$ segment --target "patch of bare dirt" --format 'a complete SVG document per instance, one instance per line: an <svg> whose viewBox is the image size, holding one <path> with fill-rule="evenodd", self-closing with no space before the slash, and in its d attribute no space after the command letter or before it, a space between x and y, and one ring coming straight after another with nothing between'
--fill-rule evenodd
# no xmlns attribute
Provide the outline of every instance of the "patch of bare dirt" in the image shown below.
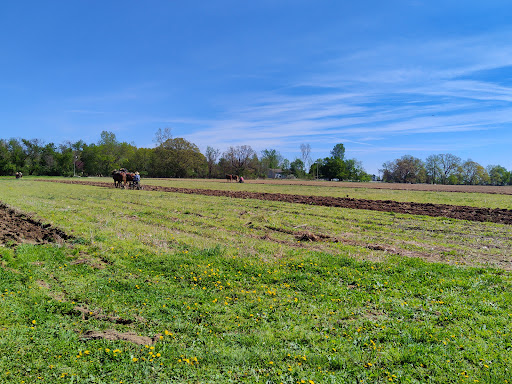
<svg viewBox="0 0 512 384"><path fill-rule="evenodd" d="M99 320L106 321L113 323L122 324L130 324L134 322L133 320L119 317L115 316L110 316L102 314L101 311L93 311L87 308L80 306L75 306L73 309L77 312L81 313L82 319L86 320L92 318Z"/></svg>
<svg viewBox="0 0 512 384"><path fill-rule="evenodd" d="M375 200L344 198L273 193L264 193L244 191L232 191L201 189L180 188L145 185L144 191L154 191L204 195L245 199L253 199L332 207L371 210L403 214L424 215L435 217L444 217L463 220L483 222L491 222L512 225L512 210L438 204L407 202L400 202L389 200ZM91 182L80 180L43 180L46 181L73 184L93 185L101 187L114 188L113 183L99 182Z"/></svg>
<svg viewBox="0 0 512 384"><path fill-rule="evenodd" d="M126 341L140 345L151 345L157 342L161 335L158 334L151 338L147 336L140 336L133 332L128 332L122 333L112 329L106 329L108 330L98 331L90 330L83 333L80 336L82 340L88 340L103 339L115 341L120 340Z"/></svg>
<svg viewBox="0 0 512 384"><path fill-rule="evenodd" d="M70 260L70 265L75 265L84 264L89 266L94 269L105 269L108 263L98 257L93 257L89 255L84 252L80 252L78 258L74 258L71 262Z"/></svg>
<svg viewBox="0 0 512 384"><path fill-rule="evenodd" d="M25 214L19 212L0 202L0 244L5 245L10 245L24 243L36 244L55 243L62 243L67 240L73 238L61 230L53 227L49 224L44 224Z"/></svg>

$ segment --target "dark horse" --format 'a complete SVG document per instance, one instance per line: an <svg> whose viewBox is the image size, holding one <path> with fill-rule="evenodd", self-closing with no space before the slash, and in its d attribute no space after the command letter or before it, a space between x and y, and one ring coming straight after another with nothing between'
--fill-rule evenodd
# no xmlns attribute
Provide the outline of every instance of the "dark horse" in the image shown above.
<svg viewBox="0 0 512 384"><path fill-rule="evenodd" d="M233 181L238 182L239 180L239 179L238 175L235 175L230 174L226 175L226 177L227 181L231 182Z"/></svg>
<svg viewBox="0 0 512 384"><path fill-rule="evenodd" d="M114 184L115 188L124 188L126 184L127 178L127 172L123 170L115 170L112 172L112 176L114 180Z"/></svg>

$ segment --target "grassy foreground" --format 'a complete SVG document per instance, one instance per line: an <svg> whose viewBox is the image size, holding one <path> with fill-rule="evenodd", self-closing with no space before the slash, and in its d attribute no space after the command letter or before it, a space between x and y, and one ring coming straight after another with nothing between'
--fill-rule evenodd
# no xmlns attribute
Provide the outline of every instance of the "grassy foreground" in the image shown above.
<svg viewBox="0 0 512 384"><path fill-rule="evenodd" d="M504 258L510 255L511 228L502 225L321 207L298 207L291 204L139 191L108 190L94 187L6 180L0 182L0 200L74 234L75 240L66 245L21 245L15 248L0 247L0 383L332 383L512 383L512 301L510 273L498 269L429 263L420 259L394 255L373 245L389 244L417 255L432 253L464 263L466 257L486 256ZM303 229L319 234L347 238L350 242L302 242L293 235ZM132 341L90 337L91 332L107 331L130 336Z"/></svg>

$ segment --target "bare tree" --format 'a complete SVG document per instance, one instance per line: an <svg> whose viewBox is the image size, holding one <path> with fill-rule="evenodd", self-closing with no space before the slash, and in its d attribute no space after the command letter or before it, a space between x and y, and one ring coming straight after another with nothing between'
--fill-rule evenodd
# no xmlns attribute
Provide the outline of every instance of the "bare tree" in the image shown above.
<svg viewBox="0 0 512 384"><path fill-rule="evenodd" d="M431 155L429 156L428 156L425 163L425 167L427 175L428 181L429 182L433 184L437 183L437 180L441 178L442 171L440 166L441 162L440 155Z"/></svg>
<svg viewBox="0 0 512 384"><path fill-rule="evenodd" d="M213 173L213 169L220 155L220 151L219 149L215 149L211 146L207 146L206 152L205 155L207 161L208 167L208 178L211 178Z"/></svg>
<svg viewBox="0 0 512 384"><path fill-rule="evenodd" d="M461 159L453 154L439 154L439 163L441 170L441 180L443 184L447 184L448 180L450 176L456 173L461 163Z"/></svg>
<svg viewBox="0 0 512 384"><path fill-rule="evenodd" d="M232 171L238 174L243 175L244 171L249 165L251 161L256 155L255 151L250 146L246 145L241 145L243 146L230 147L223 155L230 167Z"/></svg>
<svg viewBox="0 0 512 384"><path fill-rule="evenodd" d="M159 128L156 133L155 136L154 143L155 141L158 146L164 145L164 143L170 139L172 139L172 132L171 128L167 127L162 130L162 128Z"/></svg>
<svg viewBox="0 0 512 384"><path fill-rule="evenodd" d="M301 158L304 164L306 169L309 169L312 163L312 160L310 156L311 151L311 147L310 144L304 144L304 143L300 145L301 154Z"/></svg>

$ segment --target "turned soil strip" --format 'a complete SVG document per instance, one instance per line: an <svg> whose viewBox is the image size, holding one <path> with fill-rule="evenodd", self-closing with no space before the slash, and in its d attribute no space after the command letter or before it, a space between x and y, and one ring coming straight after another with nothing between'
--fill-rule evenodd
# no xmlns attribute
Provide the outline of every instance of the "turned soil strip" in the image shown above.
<svg viewBox="0 0 512 384"><path fill-rule="evenodd" d="M71 237L59 229L55 228L48 224L44 224L36 220L31 217L17 211L0 202L0 244L10 244L29 243L34 244L57 243L61 243L73 237Z"/></svg>
<svg viewBox="0 0 512 384"><path fill-rule="evenodd" d="M388 200L374 200L317 196L310 196L274 193L264 193L244 191L230 191L199 189L181 188L144 185L144 191L154 191L204 195L209 196L226 197L242 199L253 199L332 207L371 210L404 214L421 215L436 217L443 217L469 221L490 222L512 225L512 210L438 204L407 202L400 202ZM113 183L99 182L89 182L80 180L39 180L37 181L57 182L71 184L93 185L101 187L114 188Z"/></svg>

